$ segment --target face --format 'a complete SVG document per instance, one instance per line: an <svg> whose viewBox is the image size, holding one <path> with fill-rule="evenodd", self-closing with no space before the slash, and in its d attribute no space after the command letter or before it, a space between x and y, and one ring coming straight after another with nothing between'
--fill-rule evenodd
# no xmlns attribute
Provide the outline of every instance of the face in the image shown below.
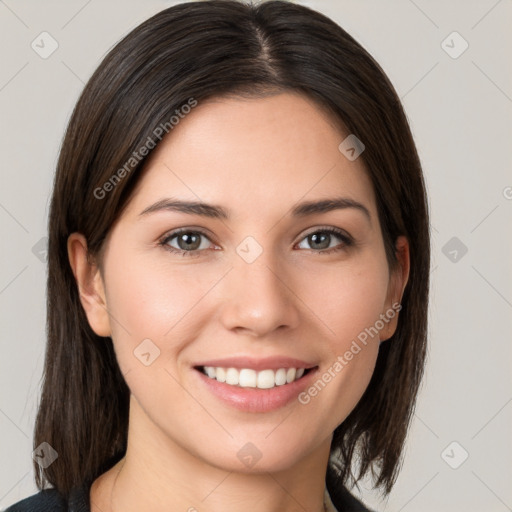
<svg viewBox="0 0 512 512"><path fill-rule="evenodd" d="M379 350L379 340L391 336L398 315L391 308L401 297L405 280L389 271L372 185L361 158L348 160L337 147L347 137L320 108L298 94L285 93L262 99L217 99L199 104L154 151L126 209L109 234L102 259L102 272L94 275L93 286L103 307L81 297L92 327L98 334L111 335L118 361L132 394L133 421L164 443L175 446L212 465L229 470L252 471L244 456L261 457L253 471L284 470L329 440L334 430L356 405L369 383ZM179 202L205 203L209 206L190 208ZM327 199L340 201L336 208L327 208Z"/></svg>

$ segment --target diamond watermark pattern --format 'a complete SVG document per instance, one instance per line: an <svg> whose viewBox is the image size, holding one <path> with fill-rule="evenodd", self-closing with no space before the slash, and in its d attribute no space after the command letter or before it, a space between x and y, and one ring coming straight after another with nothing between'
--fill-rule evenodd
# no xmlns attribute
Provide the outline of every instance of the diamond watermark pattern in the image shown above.
<svg viewBox="0 0 512 512"><path fill-rule="evenodd" d="M261 459L262 455L261 451L252 443L248 442L237 452L237 456L241 462L245 465L250 468L252 467Z"/></svg>
<svg viewBox="0 0 512 512"><path fill-rule="evenodd" d="M441 48L453 59L457 59L466 51L469 46L468 42L456 31L452 31L441 43Z"/></svg>
<svg viewBox="0 0 512 512"><path fill-rule="evenodd" d="M348 160L353 161L357 159L365 149L365 146L360 139L359 139L353 134L351 134L343 140L338 147L339 150Z"/></svg>
<svg viewBox="0 0 512 512"><path fill-rule="evenodd" d="M32 457L39 465L43 469L47 468L58 458L58 454L56 450L47 442L42 442L32 453Z"/></svg>
<svg viewBox="0 0 512 512"><path fill-rule="evenodd" d="M43 31L32 41L31 46L34 51L43 59L47 59L58 49L59 45L57 41L47 32Z"/></svg>
<svg viewBox="0 0 512 512"><path fill-rule="evenodd" d="M252 263L262 254L263 250L262 246L258 243L254 237L248 236L237 246L236 251L241 258L248 263Z"/></svg>
<svg viewBox="0 0 512 512"><path fill-rule="evenodd" d="M160 350L156 344L150 339L144 339L135 349L133 353L145 366L149 366L158 358L160 354Z"/></svg>
<svg viewBox="0 0 512 512"><path fill-rule="evenodd" d="M45 263L47 260L48 243L48 239L47 237L43 237L33 246L31 250L34 255L42 262Z"/></svg>
<svg viewBox="0 0 512 512"><path fill-rule="evenodd" d="M467 459L469 455L462 445L461 445L456 441L452 441L441 453L441 458L453 469L458 469Z"/></svg>
<svg viewBox="0 0 512 512"><path fill-rule="evenodd" d="M442 247L442 251L448 259L454 263L458 263L464 256L468 251L467 247L458 237L453 237Z"/></svg>

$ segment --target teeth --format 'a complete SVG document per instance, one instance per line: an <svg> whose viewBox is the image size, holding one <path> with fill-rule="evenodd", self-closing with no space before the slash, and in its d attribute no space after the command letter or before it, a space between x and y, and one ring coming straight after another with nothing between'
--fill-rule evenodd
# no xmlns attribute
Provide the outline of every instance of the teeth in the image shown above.
<svg viewBox="0 0 512 512"><path fill-rule="evenodd" d="M271 369L263 370L258 372L252 369L243 369L239 370L234 368L210 367L206 366L201 370L210 378L215 379L220 382L224 382L230 385L244 387L267 389L287 384L299 379L304 375L305 368L281 368L276 371Z"/></svg>
<svg viewBox="0 0 512 512"><path fill-rule="evenodd" d="M275 372L269 368L269 370L265 370L258 372L257 379L257 387L261 389L267 389L275 387Z"/></svg>
<svg viewBox="0 0 512 512"><path fill-rule="evenodd" d="M215 375L213 377L217 379L217 381L221 382L225 382L226 380L226 370L223 368L217 368L207 367L215 373Z"/></svg>
<svg viewBox="0 0 512 512"><path fill-rule="evenodd" d="M242 369L239 374L239 385L242 387L256 387L257 383L257 372L251 369Z"/></svg>
<svg viewBox="0 0 512 512"><path fill-rule="evenodd" d="M287 375L286 369L282 368L276 371L275 378L275 384L278 385L282 385L286 384L286 373Z"/></svg>
<svg viewBox="0 0 512 512"><path fill-rule="evenodd" d="M228 368L226 372L226 378L225 382L228 384L233 385L238 385L239 383L239 371L234 368Z"/></svg>

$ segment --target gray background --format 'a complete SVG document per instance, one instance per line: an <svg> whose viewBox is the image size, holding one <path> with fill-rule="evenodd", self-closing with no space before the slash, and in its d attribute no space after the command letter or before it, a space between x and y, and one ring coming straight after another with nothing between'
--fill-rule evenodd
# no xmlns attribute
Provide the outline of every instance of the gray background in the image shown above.
<svg viewBox="0 0 512 512"><path fill-rule="evenodd" d="M383 67L402 98L423 163L431 204L433 248L429 363L408 443L402 472L389 498L379 504L379 495L362 485L361 494L368 504L384 511L512 511L512 415L511 356L512 270L511 261L512 178L510 159L512 115L511 36L512 4L510 0L453 1L399 0L387 1L312 0L302 2L330 16L359 41ZM81 0L52 1L0 0L0 70L1 160L0 223L2 243L0 273L1 354L0 381L0 505L4 507L35 492L31 463L32 433L37 406L45 345L45 284L44 241L52 176L64 128L85 81L111 46L136 25L158 11L177 2ZM45 60L31 46L32 41L40 53L51 49L51 39L39 35L45 30L58 42L58 49Z"/></svg>

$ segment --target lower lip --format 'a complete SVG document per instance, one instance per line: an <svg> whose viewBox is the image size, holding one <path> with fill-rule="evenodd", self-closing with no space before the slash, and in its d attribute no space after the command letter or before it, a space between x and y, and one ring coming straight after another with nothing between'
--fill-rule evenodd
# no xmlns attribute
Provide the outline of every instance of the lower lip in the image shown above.
<svg viewBox="0 0 512 512"><path fill-rule="evenodd" d="M194 369L194 371L211 392L223 402L241 411L258 413L273 411L285 406L297 397L305 388L309 386L312 379L317 372L319 368L314 368L298 380L288 384L273 387L269 389L249 388L229 385L208 377L200 370Z"/></svg>

